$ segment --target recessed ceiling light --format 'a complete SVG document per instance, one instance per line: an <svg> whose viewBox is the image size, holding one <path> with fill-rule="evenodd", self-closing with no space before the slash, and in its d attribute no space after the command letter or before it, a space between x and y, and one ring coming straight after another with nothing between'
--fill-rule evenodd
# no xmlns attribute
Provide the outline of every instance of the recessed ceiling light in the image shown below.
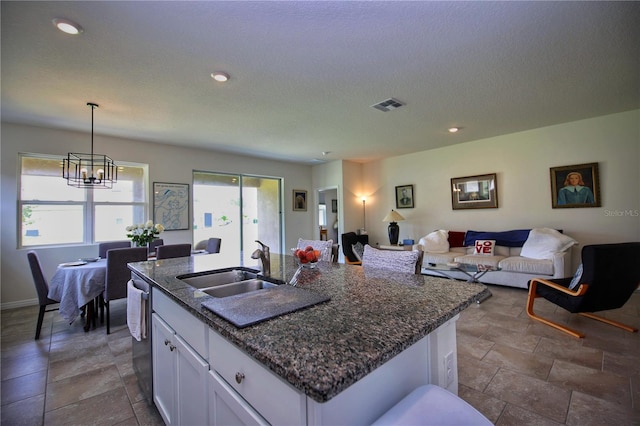
<svg viewBox="0 0 640 426"><path fill-rule="evenodd" d="M231 78L230 77L227 73L221 72L213 72L211 75L211 77L215 80L219 82L225 82L229 80Z"/></svg>
<svg viewBox="0 0 640 426"><path fill-rule="evenodd" d="M451 133L455 133L457 132L462 128L458 127L452 127L447 130Z"/></svg>
<svg viewBox="0 0 640 426"><path fill-rule="evenodd" d="M52 20L52 21L55 26L61 31L73 35L77 35L83 32L83 28L79 25L69 20L60 18L56 18Z"/></svg>

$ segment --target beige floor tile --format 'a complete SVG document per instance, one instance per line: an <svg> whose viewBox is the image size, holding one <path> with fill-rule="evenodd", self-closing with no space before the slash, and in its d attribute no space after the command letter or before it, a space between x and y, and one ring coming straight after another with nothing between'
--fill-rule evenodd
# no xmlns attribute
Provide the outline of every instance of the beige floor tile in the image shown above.
<svg viewBox="0 0 640 426"><path fill-rule="evenodd" d="M640 412L631 410L630 408L623 408L619 405L606 400L600 399L574 390L569 409L566 425L586 426L615 425L619 426L626 425L630 426L640 424Z"/></svg>
<svg viewBox="0 0 640 426"><path fill-rule="evenodd" d="M45 425L52 425L65 424L86 425L90 424L98 426L103 425L113 425L126 420L135 416L132 407L124 390L121 386L120 388L88 398L52 411L45 412Z"/></svg>
<svg viewBox="0 0 640 426"><path fill-rule="evenodd" d="M547 426L556 426L562 424L528 410L511 404L507 404L499 419L495 424L498 426L520 426L524 425Z"/></svg>
<svg viewBox="0 0 640 426"><path fill-rule="evenodd" d="M467 402L484 415L487 419L493 423L495 423L502 413L506 405L504 401L490 396L471 388L461 385L458 390L458 396Z"/></svg>
<svg viewBox="0 0 640 426"><path fill-rule="evenodd" d="M602 350L584 347L581 340L572 338L556 340L543 337L534 352L537 355L558 359L581 365L598 370L602 370L604 354Z"/></svg>
<svg viewBox="0 0 640 426"><path fill-rule="evenodd" d="M47 370L48 366L48 357L37 354L38 355L26 356L19 358L2 359L2 369L0 374L3 381L4 380L11 379L25 375Z"/></svg>
<svg viewBox="0 0 640 426"><path fill-rule="evenodd" d="M540 340L539 336L528 334L521 331L512 331L496 325L490 328L482 337L484 339L517 349L526 352L533 352L537 346Z"/></svg>
<svg viewBox="0 0 640 426"><path fill-rule="evenodd" d="M70 357L59 361L51 361L49 368L49 376L48 381L53 382L69 378L79 374L83 374L87 372L97 370L114 365L114 358L107 346L93 346L86 348L80 348L73 353L74 357Z"/></svg>
<svg viewBox="0 0 640 426"><path fill-rule="evenodd" d="M482 361L496 366L515 371L540 379L546 380L553 364L553 359L538 355L521 351L508 346L496 344L488 353Z"/></svg>
<svg viewBox="0 0 640 426"><path fill-rule="evenodd" d="M49 383L47 387L45 411L51 411L72 403L76 403L85 399L93 397L119 388L123 388L123 384L115 364L101 369L92 370L83 374L78 374L65 379Z"/></svg>
<svg viewBox="0 0 640 426"><path fill-rule="evenodd" d="M457 343L458 355L467 356L478 359L482 359L495 344L494 342L486 340L483 338L474 337L461 332L459 332L457 336Z"/></svg>
<svg viewBox="0 0 640 426"><path fill-rule="evenodd" d="M1 404L4 405L39 395L43 395L45 391L47 374L45 370L2 381L1 384Z"/></svg>
<svg viewBox="0 0 640 426"><path fill-rule="evenodd" d="M535 413L541 416L563 424L565 421L570 400L571 391L529 376L508 370L500 369L489 384L484 393L507 402L521 408Z"/></svg>
<svg viewBox="0 0 640 426"><path fill-rule="evenodd" d="M631 393L631 385L630 378L608 373L556 359L549 375L548 382L567 389L581 392L616 403L621 407L625 407L629 408L632 406Z"/></svg>
<svg viewBox="0 0 640 426"><path fill-rule="evenodd" d="M4 405L0 408L0 422L2 425L21 426L35 426L43 424L44 402L45 398L43 393L36 396L21 400L10 404Z"/></svg>
<svg viewBox="0 0 640 426"><path fill-rule="evenodd" d="M458 355L458 378L459 384L463 385L481 392L485 390L487 386L500 368L497 366L482 362L474 358Z"/></svg>
<svg viewBox="0 0 640 426"><path fill-rule="evenodd" d="M135 413L137 419L140 425L151 426L164 426L164 422L161 417L155 406L149 406L146 402L143 401L133 404L133 409Z"/></svg>

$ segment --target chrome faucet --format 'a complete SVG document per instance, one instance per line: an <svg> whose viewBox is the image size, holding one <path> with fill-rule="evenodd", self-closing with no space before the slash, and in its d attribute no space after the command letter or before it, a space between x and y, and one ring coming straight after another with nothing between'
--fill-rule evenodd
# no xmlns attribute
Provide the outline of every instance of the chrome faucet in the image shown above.
<svg viewBox="0 0 640 426"><path fill-rule="evenodd" d="M254 259L260 259L262 266L262 274L265 276L270 276L270 248L258 240L254 240L261 245L261 249L257 249L252 253L251 258Z"/></svg>

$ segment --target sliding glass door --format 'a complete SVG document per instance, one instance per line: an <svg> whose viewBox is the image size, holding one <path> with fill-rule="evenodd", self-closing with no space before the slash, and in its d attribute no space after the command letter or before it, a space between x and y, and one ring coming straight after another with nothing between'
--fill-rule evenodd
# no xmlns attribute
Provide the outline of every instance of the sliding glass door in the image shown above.
<svg viewBox="0 0 640 426"><path fill-rule="evenodd" d="M194 223L193 236L194 244L212 237L222 238L221 249L219 255L225 263L248 262L252 253L259 245L256 240L268 245L273 253L282 253L281 179L259 176L226 174L200 171L195 171L193 177L193 197Z"/></svg>

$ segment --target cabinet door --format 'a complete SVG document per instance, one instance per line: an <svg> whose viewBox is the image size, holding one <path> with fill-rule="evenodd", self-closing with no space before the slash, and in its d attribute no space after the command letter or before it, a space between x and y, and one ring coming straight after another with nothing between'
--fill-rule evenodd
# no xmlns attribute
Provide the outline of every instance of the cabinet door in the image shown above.
<svg viewBox="0 0 640 426"><path fill-rule="evenodd" d="M177 377L178 381L176 386L177 396L178 419L181 425L203 425L207 424L208 414L208 400L207 379L209 367L208 363L183 340L180 336L176 335Z"/></svg>
<svg viewBox="0 0 640 426"><path fill-rule="evenodd" d="M171 425L178 424L176 417L176 405L175 388L177 376L175 349L175 336L173 331L155 312L152 316L152 332L153 384L153 400L163 419L167 425Z"/></svg>
<svg viewBox="0 0 640 426"><path fill-rule="evenodd" d="M269 425L233 388L228 385L222 377L213 370L208 373L210 409L209 412L209 424L216 426L239 425Z"/></svg>

